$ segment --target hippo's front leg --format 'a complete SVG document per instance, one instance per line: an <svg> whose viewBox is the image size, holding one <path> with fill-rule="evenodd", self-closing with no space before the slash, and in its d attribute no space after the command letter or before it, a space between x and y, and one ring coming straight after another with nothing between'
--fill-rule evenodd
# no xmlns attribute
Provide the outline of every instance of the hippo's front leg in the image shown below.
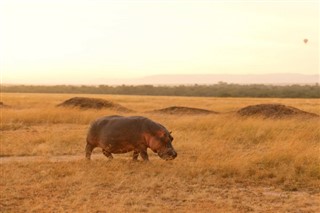
<svg viewBox="0 0 320 213"><path fill-rule="evenodd" d="M139 152L140 151L134 151L133 154L133 161L137 161L138 160Z"/></svg>
<svg viewBox="0 0 320 213"><path fill-rule="evenodd" d="M141 152L140 150L140 155L144 161L149 161L148 154L147 155L147 150L142 150Z"/></svg>
<svg viewBox="0 0 320 213"><path fill-rule="evenodd" d="M113 157L111 153L105 149L102 150L102 151L105 156L111 160L113 159Z"/></svg>

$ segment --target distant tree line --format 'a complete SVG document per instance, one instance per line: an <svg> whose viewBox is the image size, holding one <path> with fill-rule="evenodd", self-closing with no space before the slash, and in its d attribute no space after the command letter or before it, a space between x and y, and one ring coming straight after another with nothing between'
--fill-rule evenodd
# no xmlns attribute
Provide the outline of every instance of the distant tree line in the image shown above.
<svg viewBox="0 0 320 213"><path fill-rule="evenodd" d="M211 85L188 85L166 86L140 85L133 86L129 85L111 86L107 85L89 86L75 86L67 85L45 86L19 85L11 85L1 86L1 92L12 93L65 93L88 94L109 94L132 95L141 95L164 96L188 96L211 97L255 97L290 98L320 98L320 88L319 84L311 85L287 85L283 86L273 85L253 84L249 85L229 84L221 82L220 83Z"/></svg>

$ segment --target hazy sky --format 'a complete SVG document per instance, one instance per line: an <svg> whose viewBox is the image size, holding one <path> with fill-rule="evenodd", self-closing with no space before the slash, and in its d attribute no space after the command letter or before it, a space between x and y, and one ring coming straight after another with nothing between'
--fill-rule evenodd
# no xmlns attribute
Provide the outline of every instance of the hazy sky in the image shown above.
<svg viewBox="0 0 320 213"><path fill-rule="evenodd" d="M131 78L157 74L246 74L290 73L319 74L319 1L201 1L197 0L193 1L139 1L65 0L61 1L29 0L2 0L0 4L0 66L3 83L34 83L38 84L55 83L81 83L94 84L96 79ZM303 41L304 37L310 39L306 45Z"/></svg>

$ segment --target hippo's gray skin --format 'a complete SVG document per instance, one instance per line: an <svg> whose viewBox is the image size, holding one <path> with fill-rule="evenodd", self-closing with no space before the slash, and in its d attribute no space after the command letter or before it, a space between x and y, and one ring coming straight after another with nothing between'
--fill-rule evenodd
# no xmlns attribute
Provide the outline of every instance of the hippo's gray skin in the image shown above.
<svg viewBox="0 0 320 213"><path fill-rule="evenodd" d="M170 160L176 158L177 154L172 145L173 138L166 128L160 124L153 121L145 117L139 116L134 116L126 117L113 115L115 116L107 116L99 118L92 123L89 129L87 137L86 154L86 158L90 159L92 151L96 147L102 148L104 155L110 159L113 158L112 154L124 153L133 151L133 160L137 160L139 153L143 160L148 161L147 147L149 148L154 152L158 154L161 159Z"/></svg>

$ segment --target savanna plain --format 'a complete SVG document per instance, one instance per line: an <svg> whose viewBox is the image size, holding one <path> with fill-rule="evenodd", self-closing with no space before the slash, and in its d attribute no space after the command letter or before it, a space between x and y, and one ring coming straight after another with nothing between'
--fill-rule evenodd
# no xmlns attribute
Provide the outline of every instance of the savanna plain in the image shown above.
<svg viewBox="0 0 320 213"><path fill-rule="evenodd" d="M1 100L7 106L1 108L1 118L0 137L1 141L0 158L1 177L0 212L182 212L320 212L320 119L299 117L282 118L242 117L235 112L249 105L265 103L279 103L320 115L320 99L210 98L186 97L99 95L2 93ZM86 135L90 122L101 116L115 114L126 115L140 115L148 117L166 126L174 138L173 145L179 155L174 161L164 161L149 150L150 162L133 162L131 158L132 153L115 155L111 161L104 157L99 148L95 149L91 161L85 160ZM114 102L133 110L135 112L119 112L112 109L84 109L56 107L59 103L76 96L99 98ZM150 113L150 111L170 106L183 106L200 108L215 111L220 113L206 115Z"/></svg>

